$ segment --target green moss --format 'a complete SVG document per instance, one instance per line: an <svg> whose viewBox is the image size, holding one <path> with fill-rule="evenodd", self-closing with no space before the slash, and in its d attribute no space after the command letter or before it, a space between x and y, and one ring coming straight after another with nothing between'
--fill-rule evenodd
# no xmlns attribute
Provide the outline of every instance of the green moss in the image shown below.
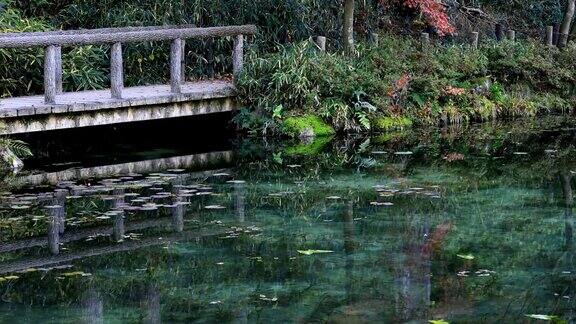
<svg viewBox="0 0 576 324"><path fill-rule="evenodd" d="M291 156L314 156L322 152L326 145L332 141L332 136L322 136L324 137L315 138L313 142L308 144L303 143L293 146L287 147L284 151L286 155Z"/></svg>
<svg viewBox="0 0 576 324"><path fill-rule="evenodd" d="M329 125L323 121L320 117L312 115L305 115L303 116L293 117L289 117L284 120L283 125L283 130L284 134L288 136L293 138L297 138L305 129L310 129L314 132L315 136L319 136L319 137L332 135L335 134L335 130Z"/></svg>
<svg viewBox="0 0 576 324"><path fill-rule="evenodd" d="M383 131L395 130L408 128L412 126L412 120L406 117L381 117L383 118L378 118L373 121L374 129L378 130Z"/></svg>

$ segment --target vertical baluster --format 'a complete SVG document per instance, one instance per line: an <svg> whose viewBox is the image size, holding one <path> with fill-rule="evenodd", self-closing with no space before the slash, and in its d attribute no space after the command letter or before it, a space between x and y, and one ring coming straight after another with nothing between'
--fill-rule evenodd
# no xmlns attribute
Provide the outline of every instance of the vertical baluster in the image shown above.
<svg viewBox="0 0 576 324"><path fill-rule="evenodd" d="M232 62L233 60L233 74L235 79L239 77L240 73L242 72L243 66L244 36L242 35L237 35L234 42L233 53Z"/></svg>
<svg viewBox="0 0 576 324"><path fill-rule="evenodd" d="M185 83L186 79L186 40L182 39L181 42L181 49L182 53L181 62L181 83Z"/></svg>
<svg viewBox="0 0 576 324"><path fill-rule="evenodd" d="M182 67L182 40L178 38L173 40L171 46L170 60L171 78L171 89L172 93L179 94L181 93Z"/></svg>
<svg viewBox="0 0 576 324"><path fill-rule="evenodd" d="M118 42L111 45L111 64L110 68L111 76L111 94L112 98L117 99L121 99L124 86L123 73L123 68L122 45L120 42Z"/></svg>
<svg viewBox="0 0 576 324"><path fill-rule="evenodd" d="M46 47L45 51L44 72L45 104L54 104L56 100L57 87L56 84L56 46L52 45Z"/></svg>
<svg viewBox="0 0 576 324"><path fill-rule="evenodd" d="M62 64L62 47L60 46L56 46L56 68L55 72L56 84L56 90L58 94L62 93L63 91L63 85Z"/></svg>

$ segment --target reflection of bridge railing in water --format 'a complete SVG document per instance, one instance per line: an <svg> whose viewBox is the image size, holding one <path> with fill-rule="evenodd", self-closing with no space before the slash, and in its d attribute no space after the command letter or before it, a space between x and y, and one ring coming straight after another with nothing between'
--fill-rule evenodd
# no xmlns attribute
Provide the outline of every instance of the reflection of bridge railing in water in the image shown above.
<svg viewBox="0 0 576 324"><path fill-rule="evenodd" d="M69 232L65 231L66 214L65 207L68 195L84 195L83 189L69 188L70 189L59 188L38 203L50 205L45 207L49 217L47 237L34 237L0 244L0 253L20 250L35 247L48 246L52 254L60 254L60 244L78 241L99 235L111 236L117 241L121 240L127 232L135 231L157 227L171 225L174 232L179 233L184 232L185 202L184 196L180 194L180 187L176 186L172 189L170 212L172 217L167 217L129 222L124 222L124 190L121 183L119 186L112 185L104 189L113 192L109 202L111 210L117 210L116 214L111 216L112 226L101 226L94 228L83 228ZM36 186L42 184L57 184L63 181L92 179L101 178L113 175L117 177L132 173L150 173L170 169L185 169L227 164L232 161L232 151L225 151L127 163L122 164L81 169L74 169L51 173L27 176L18 179L18 185L23 186ZM36 263L32 260L18 262L7 265L0 264L0 273L14 271L19 265L38 264L45 262L58 263L80 258L87 256L124 251L134 248L146 246L145 240L143 245L121 243L117 246L93 249L71 256L67 254L61 257L43 257ZM222 169L186 173L176 173L169 181L171 185L180 185L191 180L206 178L223 171ZM236 220L240 223L244 222L244 184L235 182L235 206L234 211ZM179 237L183 239L193 234L171 235L175 239Z"/></svg>
<svg viewBox="0 0 576 324"><path fill-rule="evenodd" d="M47 245L53 255L8 262L0 264L0 274L21 271L30 268L47 266L80 259L87 257L102 255L112 253L129 251L141 248L163 244L174 241L190 240L205 237L223 235L231 232L230 228L208 230L204 229L189 231L184 230L185 209L182 204L176 203L171 209L171 217L167 217L140 221L124 224L124 212L120 213L114 217L112 226L102 226L95 228L80 229L70 233L64 233L61 225L60 214L53 213L50 217L47 237L38 237L12 242L0 244L0 253ZM98 235L111 236L118 242L113 245L88 249L75 252L60 254L60 244L83 240ZM160 238L156 236L135 241L125 241L121 240L127 232L129 232L171 225L173 233L168 235L164 235ZM243 224L245 216L244 203L244 189L242 184L235 184L235 206L234 210L235 218L238 224ZM179 197L175 196L174 201L178 201Z"/></svg>
<svg viewBox="0 0 576 324"><path fill-rule="evenodd" d="M75 168L62 171L30 175L16 178L11 181L12 186L16 187L46 185L55 185L62 181L79 180L117 176L117 175L133 173L151 173L171 169L200 168L204 168L221 164L228 164L232 161L233 155L233 151L224 151L220 152L214 152L164 158L125 163L112 165L89 167L91 168ZM215 171L207 171L207 175ZM196 176L202 176L200 171ZM196 175L192 174L191 177Z"/></svg>
<svg viewBox="0 0 576 324"><path fill-rule="evenodd" d="M20 133L110 124L188 116L217 112L229 111L233 109L234 86L232 82L222 81L198 82L185 82L185 39L194 38L225 37L234 37L234 42L232 55L233 73L236 77L241 72L243 64L244 35L254 35L257 27L250 25L201 28L196 28L189 26L167 26L112 28L85 30L24 33L10 33L0 36L0 48L14 48L45 47L44 72L44 96L30 96L4 99L0 101L0 118L6 126L0 132L5 133ZM110 44L110 90L100 90L62 93L62 46L82 46L95 44ZM124 76L122 50L122 43L147 42L153 41L171 41L170 58L170 85L158 85L124 88Z"/></svg>

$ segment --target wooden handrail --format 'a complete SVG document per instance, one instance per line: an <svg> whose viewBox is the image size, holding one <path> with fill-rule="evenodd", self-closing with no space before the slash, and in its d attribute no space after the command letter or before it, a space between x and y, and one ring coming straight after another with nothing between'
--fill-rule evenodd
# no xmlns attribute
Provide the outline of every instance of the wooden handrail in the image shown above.
<svg viewBox="0 0 576 324"><path fill-rule="evenodd" d="M85 30L67 30L38 32L8 33L0 34L0 48L26 48L40 46L45 47L44 75L45 104L57 104L57 94L62 93L62 73L61 46L76 46L100 44L111 44L111 89L111 98L122 100L123 80L124 79L122 53L122 43L158 41L171 40L172 44L170 54L171 88L174 94L180 94L184 80L185 60L185 39L192 38L225 37L235 37L232 56L234 76L238 76L242 69L243 63L243 48L245 35L254 35L257 31L256 26L252 25L226 26L199 28L189 25L181 26L155 26L108 28Z"/></svg>
<svg viewBox="0 0 576 324"><path fill-rule="evenodd" d="M240 26L229 26L198 28L191 28L187 27L181 28L147 29L119 32L108 31L104 32L89 32L82 30L66 33L50 33L52 32L26 34L25 32L19 35L0 37L0 48L25 48L37 46L45 46L56 45L60 46L75 45L108 44L115 43L142 42L194 38L221 37L243 35L253 35L257 31L255 25L242 25Z"/></svg>
<svg viewBox="0 0 576 324"><path fill-rule="evenodd" d="M73 35L81 33L84 34L115 33L121 33L135 31L163 30L168 29L191 28L197 28L197 26L193 24L186 24L184 25L174 25L152 26L128 27L118 27L91 29L62 30L54 30L31 32L8 32L4 33L0 32L0 38L11 37L25 37L34 36L57 35Z"/></svg>

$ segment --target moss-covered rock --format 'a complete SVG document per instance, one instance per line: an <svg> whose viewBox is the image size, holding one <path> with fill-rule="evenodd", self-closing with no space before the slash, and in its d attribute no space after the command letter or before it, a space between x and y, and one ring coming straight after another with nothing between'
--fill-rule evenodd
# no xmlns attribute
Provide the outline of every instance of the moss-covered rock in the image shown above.
<svg viewBox="0 0 576 324"><path fill-rule="evenodd" d="M317 155L322 152L325 148L332 140L332 136L323 136L315 139L309 143L302 143L292 146L285 148L285 154L292 157L295 156L313 156Z"/></svg>
<svg viewBox="0 0 576 324"><path fill-rule="evenodd" d="M335 130L318 116L310 115L303 115L305 116L290 117L286 118L283 123L282 127L284 134L290 137L294 138L298 138L302 136L310 137L314 137L329 136L335 134Z"/></svg>
<svg viewBox="0 0 576 324"><path fill-rule="evenodd" d="M402 117L398 116L399 117L386 117L378 118L373 121L374 129L378 131L401 130L411 127L413 123L411 119L406 117Z"/></svg>

